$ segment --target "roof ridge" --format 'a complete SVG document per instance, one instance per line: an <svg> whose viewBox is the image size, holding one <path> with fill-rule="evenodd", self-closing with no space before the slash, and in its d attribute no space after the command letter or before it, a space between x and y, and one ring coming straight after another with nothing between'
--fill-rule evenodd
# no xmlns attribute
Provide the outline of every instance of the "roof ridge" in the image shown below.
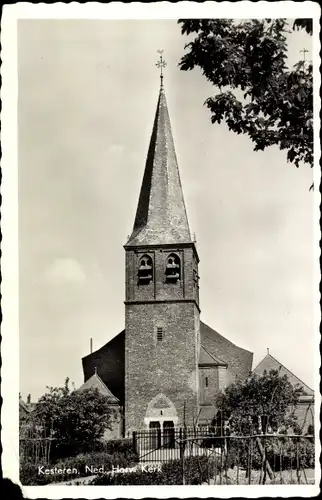
<svg viewBox="0 0 322 500"><path fill-rule="evenodd" d="M208 355L218 363L218 361L223 364L226 365L227 365L227 362L226 362L220 358L216 355L215 355L210 351L209 350L201 341L200 343L201 347L206 351Z"/></svg>
<svg viewBox="0 0 322 500"><path fill-rule="evenodd" d="M273 359L278 363L286 370L290 373L304 385L309 388L313 393L314 391L309 385L304 382L295 374L288 368L276 358L270 353L267 353L265 357L262 361L267 357L271 357Z"/></svg>
<svg viewBox="0 0 322 500"><path fill-rule="evenodd" d="M31 412L31 410L28 405L23 399L19 399L19 405L21 405L26 411Z"/></svg>
<svg viewBox="0 0 322 500"><path fill-rule="evenodd" d="M204 322L200 320L200 324L202 324L207 328L209 329L217 335L227 343L228 343L239 349L240 349L253 355L253 352L240 346L234 343L225 337L217 331Z"/></svg>
<svg viewBox="0 0 322 500"><path fill-rule="evenodd" d="M103 388L105 388L112 397L119 402L119 399L115 396L114 395L111 391L96 372L94 375L95 375L101 384Z"/></svg>
<svg viewBox="0 0 322 500"><path fill-rule="evenodd" d="M110 398L115 400L118 404L120 402L118 398L114 395L104 382L97 373L96 371L95 373L91 375L81 387L82 387L90 380L94 378L100 385L105 392L107 392L107 397L111 397Z"/></svg>

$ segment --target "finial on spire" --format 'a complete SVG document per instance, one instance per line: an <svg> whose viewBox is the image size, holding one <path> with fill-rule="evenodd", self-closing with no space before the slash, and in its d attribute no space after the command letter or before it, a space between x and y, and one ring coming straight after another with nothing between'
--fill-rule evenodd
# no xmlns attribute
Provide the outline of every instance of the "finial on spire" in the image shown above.
<svg viewBox="0 0 322 500"><path fill-rule="evenodd" d="M160 54L160 59L156 64L156 65L160 70L160 75L161 85L161 89L163 86L163 69L167 64L163 59L162 53L163 55L163 50L164 49L156 51Z"/></svg>
<svg viewBox="0 0 322 500"><path fill-rule="evenodd" d="M94 374L97 375L97 368L98 367L94 366Z"/></svg>

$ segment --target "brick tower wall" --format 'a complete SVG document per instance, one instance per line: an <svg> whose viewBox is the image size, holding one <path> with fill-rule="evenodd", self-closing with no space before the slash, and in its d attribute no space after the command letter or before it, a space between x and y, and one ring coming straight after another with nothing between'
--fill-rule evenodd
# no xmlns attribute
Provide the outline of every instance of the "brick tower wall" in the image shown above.
<svg viewBox="0 0 322 500"><path fill-rule="evenodd" d="M182 425L183 421L184 405L186 406L186 422L191 424L193 415L197 413L199 380L197 369L197 357L199 330L199 311L193 302L165 302L161 303L137 304L127 304L126 309L125 372L125 429L126 435L136 429L145 429L144 419L148 404L154 397L161 393L168 397L175 406L178 418L178 425ZM157 340L157 327L163 327L163 338L161 342Z"/></svg>

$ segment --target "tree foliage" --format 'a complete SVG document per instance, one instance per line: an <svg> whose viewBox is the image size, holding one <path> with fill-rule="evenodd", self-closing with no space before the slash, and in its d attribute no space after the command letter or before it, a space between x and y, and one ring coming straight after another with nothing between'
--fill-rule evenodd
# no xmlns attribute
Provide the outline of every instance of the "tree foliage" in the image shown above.
<svg viewBox="0 0 322 500"><path fill-rule="evenodd" d="M75 390L71 391L68 384L69 380L67 378L64 387L47 388L50 390L40 398L32 414L33 422L41 427L46 436L54 438L55 445L54 447L56 456L60 457L73 455L78 453L90 451L96 448L100 441L106 429L110 429L112 414L107 398L96 389L89 389L81 391Z"/></svg>
<svg viewBox="0 0 322 500"><path fill-rule="evenodd" d="M262 429L264 432L270 429L274 432L284 432L290 429L297 430L297 419L294 413L298 403L299 397L303 392L303 388L299 386L293 386L288 379L287 375L281 376L280 377L277 370L265 371L261 377L253 373L247 380L234 383L227 387L223 393L219 394L216 400L216 406L219 410L218 417L223 420L229 422L229 426L230 432L238 434L247 435L258 432L259 421L262 425Z"/></svg>
<svg viewBox="0 0 322 500"><path fill-rule="evenodd" d="M236 21L229 19L196 19L184 20L180 19L181 31L183 35L193 35L194 39L185 45L187 52L179 62L180 69L186 71L199 67L208 81L218 88L218 92L207 99L205 103L211 112L211 123L220 123L224 120L232 132L248 135L255 145L254 150L258 151L274 145L287 152L287 160L298 166L301 161L313 167L313 72L312 63L301 60L292 68L287 66L288 52L286 33L290 32L290 27L286 19L259 19ZM312 35L312 19L297 19L291 27L293 30L304 29Z"/></svg>
<svg viewBox="0 0 322 500"><path fill-rule="evenodd" d="M314 34L313 33L313 19L311 18L304 18L302 19L296 19L293 24L293 29L299 30L300 29L305 29L306 32L310 35Z"/></svg>

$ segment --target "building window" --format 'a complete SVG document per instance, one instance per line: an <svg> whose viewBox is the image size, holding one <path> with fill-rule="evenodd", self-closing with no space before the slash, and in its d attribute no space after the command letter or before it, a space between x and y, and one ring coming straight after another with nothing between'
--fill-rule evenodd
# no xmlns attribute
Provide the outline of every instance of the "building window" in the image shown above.
<svg viewBox="0 0 322 500"><path fill-rule="evenodd" d="M208 387L208 377L205 377L205 387Z"/></svg>
<svg viewBox="0 0 322 500"><path fill-rule="evenodd" d="M163 340L163 329L162 327L158 327L157 330L157 341L160 342Z"/></svg>
<svg viewBox="0 0 322 500"><path fill-rule="evenodd" d="M166 281L169 282L174 283L181 279L180 258L175 254L170 254L167 260L165 275L166 273Z"/></svg>
<svg viewBox="0 0 322 500"><path fill-rule="evenodd" d="M139 284L149 284L153 279L153 264L152 259L149 255L144 255L140 260L139 264L138 275L138 280Z"/></svg>

